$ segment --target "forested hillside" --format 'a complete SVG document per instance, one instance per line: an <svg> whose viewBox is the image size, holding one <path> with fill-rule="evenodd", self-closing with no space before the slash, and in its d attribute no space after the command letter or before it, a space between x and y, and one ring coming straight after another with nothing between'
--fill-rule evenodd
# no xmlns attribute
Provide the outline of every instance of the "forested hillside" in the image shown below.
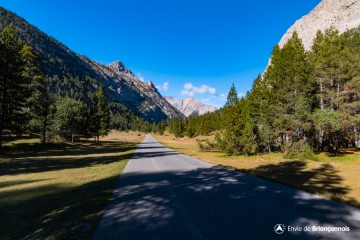
<svg viewBox="0 0 360 240"><path fill-rule="evenodd" d="M19 136L24 134L39 137L43 144L58 138L74 141L82 137L95 137L99 142L99 136L107 135L110 128L124 130L136 130L149 131L150 124L136 116L127 109L118 103L109 104L107 95L101 84L90 79L94 85L95 91L87 91L86 86L82 86L83 82L78 79L69 79L64 77L63 81L68 84L66 89L52 85L60 82L46 76L40 68L39 57L36 51L17 37L15 29L9 24L1 33L0 43L0 148L5 137ZM79 82L79 88L74 87Z"/></svg>
<svg viewBox="0 0 360 240"><path fill-rule="evenodd" d="M331 28L323 32L318 32L310 51L305 51L304 47L296 32L282 48L275 46L272 55L271 62L263 76L258 76L254 82L252 89L244 98L238 99L236 90L233 85L228 96L228 100L222 112L221 124L216 115L212 114L208 124L215 127L218 132L215 143L218 148L229 154L252 154L260 152L283 151L291 158L302 153L304 158L312 158L312 151L338 151L342 148L360 148L360 28L352 30L340 35L337 30ZM187 133L189 137L205 133L199 130L203 125L200 117L182 122L182 127L173 129L169 123L169 130L178 135Z"/></svg>
<svg viewBox="0 0 360 240"><path fill-rule="evenodd" d="M1 7L0 8L0 31L11 24L14 29L16 36L24 43L32 47L38 56L39 68L49 81L50 87L50 91L59 95L79 99L85 102L89 103L89 96L96 91L97 87L101 84L104 86L104 90L109 100L119 106L118 112L122 109L127 109L136 115L150 122L158 122L169 117L177 117L182 118L185 116L167 102L156 89L143 83L128 71L121 71L121 69L114 69L112 65L106 66L97 63L86 57L77 54L60 42L49 36L17 15Z"/></svg>

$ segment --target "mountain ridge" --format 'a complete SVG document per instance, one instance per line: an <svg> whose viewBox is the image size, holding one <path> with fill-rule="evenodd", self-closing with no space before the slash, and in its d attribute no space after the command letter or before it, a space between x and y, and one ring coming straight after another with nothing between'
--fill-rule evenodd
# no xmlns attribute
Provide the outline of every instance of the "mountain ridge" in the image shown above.
<svg viewBox="0 0 360 240"><path fill-rule="evenodd" d="M214 106L209 105L202 103L199 101L193 98L188 98L180 100L170 96L165 96L164 98L172 105L180 111L187 117L192 116L199 116L209 112L213 112L217 110L218 109Z"/></svg>
<svg viewBox="0 0 360 240"><path fill-rule="evenodd" d="M81 83L87 91L96 91L96 85L102 84L110 101L122 104L130 110L147 121L156 122L175 117L184 118L183 114L166 101L156 89L148 86L135 77L133 73L118 60L106 66L96 62L85 56L76 53L59 41L43 32L39 29L14 13L0 6L0 31L10 24L12 24L20 38L24 42L34 48L39 56L40 66L46 76L55 77L56 81L53 85L72 84L71 82L64 84L64 78L71 78L78 77ZM93 79L92 84L88 81L82 80L88 78ZM56 89L51 90L56 92Z"/></svg>

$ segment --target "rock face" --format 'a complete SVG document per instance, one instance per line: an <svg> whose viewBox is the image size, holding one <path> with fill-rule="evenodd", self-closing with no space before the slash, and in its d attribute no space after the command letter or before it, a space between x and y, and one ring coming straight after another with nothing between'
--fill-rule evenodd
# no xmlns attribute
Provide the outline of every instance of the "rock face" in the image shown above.
<svg viewBox="0 0 360 240"><path fill-rule="evenodd" d="M290 28L282 38L279 44L281 48L288 40L292 35L295 30L303 41L305 49L308 50L311 48L314 39L318 30L324 31L332 26L339 30L340 33L342 33L349 29L357 28L360 24L360 0L323 0L320 4L307 15L296 21L294 25Z"/></svg>
<svg viewBox="0 0 360 240"><path fill-rule="evenodd" d="M117 103L121 103L134 113L148 121L157 122L170 118L178 117L183 119L185 116L180 111L175 108L164 99L151 82L147 85L135 77L135 75L118 60L106 66L98 63L84 56L77 54L55 39L49 36L17 15L1 7L0 8L0 32L5 27L12 24L20 38L26 43L34 48L39 56L40 66L45 74L50 77L56 76L61 85L72 84L61 82L66 78L78 78L82 80L85 88L95 92L97 85L102 84L110 101ZM93 85L85 81L86 78L94 79L95 83ZM56 92L58 89L51 89Z"/></svg>
<svg viewBox="0 0 360 240"><path fill-rule="evenodd" d="M90 65L93 70L100 76L102 76L101 83L106 86L107 94L111 101L117 102L121 103L148 121L157 122L168 118L172 118L176 117L182 119L186 117L181 112L166 101L157 90L151 81L146 84L137 78L136 78L134 74L119 61L116 61L106 66L102 65L82 56L81 58Z"/></svg>
<svg viewBox="0 0 360 240"><path fill-rule="evenodd" d="M218 109L216 107L204 104L192 98L189 98L182 100L175 99L174 97L165 97L165 98L169 103L180 111L186 116L199 116L204 114L210 112L216 111Z"/></svg>
<svg viewBox="0 0 360 240"><path fill-rule="evenodd" d="M135 75L126 67L124 65L121 61L118 60L114 62L107 65L107 67L111 69L117 73L119 74L124 73L132 76L135 77Z"/></svg>

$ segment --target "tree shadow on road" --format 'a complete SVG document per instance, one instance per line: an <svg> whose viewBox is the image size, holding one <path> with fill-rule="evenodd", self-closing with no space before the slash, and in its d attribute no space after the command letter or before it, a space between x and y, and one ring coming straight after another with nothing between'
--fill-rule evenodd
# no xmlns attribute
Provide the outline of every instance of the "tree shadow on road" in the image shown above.
<svg viewBox="0 0 360 240"><path fill-rule="evenodd" d="M114 200L105 212L104 217L99 228L94 235L94 239L199 239L199 235L204 239L329 239L329 237L355 239L360 235L360 225L353 214L354 208L309 194L241 173L219 167L212 167L182 172L169 172L145 174L141 173L124 174L121 178L118 188L114 195ZM306 172L308 182L299 180L299 184L312 185L319 190L325 186L329 191L333 187L341 193L345 193L349 189L339 187L341 180L331 168L323 165L322 172L319 176L313 172ZM353 232L339 233L320 233L302 232L286 233L280 237L272 230L277 223L296 226L349 226ZM275 170L271 165L258 171L272 170L272 173L286 177L288 166L283 166L282 170ZM292 162L298 170L303 171L303 164Z"/></svg>

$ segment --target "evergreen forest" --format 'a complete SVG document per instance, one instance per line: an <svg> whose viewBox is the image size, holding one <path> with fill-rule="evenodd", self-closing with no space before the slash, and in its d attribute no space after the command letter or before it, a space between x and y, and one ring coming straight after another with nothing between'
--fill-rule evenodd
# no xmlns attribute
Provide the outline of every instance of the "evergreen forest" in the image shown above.
<svg viewBox="0 0 360 240"><path fill-rule="evenodd" d="M205 135L216 132L214 145L220 150L230 155L249 154L278 151L284 152L289 157L297 157L309 159L314 157L313 152L325 151L336 152L344 148L360 148L360 28L351 30L341 34L333 27L324 32L318 31L310 52L305 50L301 40L295 32L286 44L282 47L276 45L273 50L270 64L263 75L258 75L246 97L239 99L236 89L234 85L230 88L225 106L218 111L201 116L184 120L174 119L159 124L155 127L155 131L162 134L166 128L177 137L184 135L191 137L199 135Z"/></svg>
<svg viewBox="0 0 360 240"><path fill-rule="evenodd" d="M149 123L134 114L120 103L109 103L102 85L90 77L75 76L65 77L60 81L58 75L46 76L39 66L39 59L36 51L20 39L13 27L9 25L2 30L0 41L0 147L5 140L15 136L20 136L24 135L39 138L43 144L55 140L63 140L76 141L83 137L93 137L99 142L99 136L107 135L111 128L125 131L134 130L148 131L152 128ZM88 87L91 84L96 86L95 91Z"/></svg>

